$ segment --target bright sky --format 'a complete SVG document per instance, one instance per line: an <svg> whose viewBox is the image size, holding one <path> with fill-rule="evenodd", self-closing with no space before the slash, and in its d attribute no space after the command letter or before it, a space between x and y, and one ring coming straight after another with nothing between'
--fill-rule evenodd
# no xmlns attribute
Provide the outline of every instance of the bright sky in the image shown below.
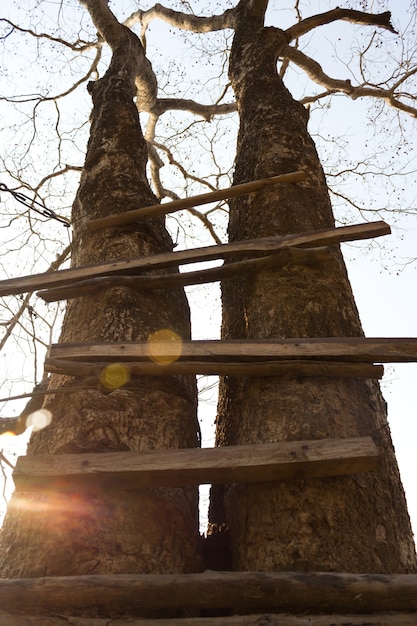
<svg viewBox="0 0 417 626"><path fill-rule="evenodd" d="M395 231L391 238L397 242L398 248L396 261L389 264L389 269L384 268L385 262L373 259L357 260L349 264L349 273L364 328L367 336L406 337L417 337L416 292L417 263L402 265L416 254L417 246L417 233L415 219L410 221L410 227L403 235ZM383 393L388 405L388 418L403 484L407 498L409 511L415 536L417 536L416 442L417 438L417 363L385 367L385 374L382 384Z"/></svg>

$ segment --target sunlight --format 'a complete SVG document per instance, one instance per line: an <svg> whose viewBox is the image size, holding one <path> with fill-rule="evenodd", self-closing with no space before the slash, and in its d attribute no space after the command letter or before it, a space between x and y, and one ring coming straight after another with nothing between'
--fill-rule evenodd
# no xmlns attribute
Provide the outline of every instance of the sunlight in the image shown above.
<svg viewBox="0 0 417 626"><path fill-rule="evenodd" d="M41 409L29 414L26 420L26 426L29 427L33 426L33 431L37 431L41 430L49 425L52 421L52 414L49 410L45 409Z"/></svg>
<svg viewBox="0 0 417 626"><path fill-rule="evenodd" d="M177 333L169 329L162 329L152 334L148 339L148 348L147 346L148 355L153 361L162 365L167 365L173 363L180 358L182 351L182 340Z"/></svg>
<svg viewBox="0 0 417 626"><path fill-rule="evenodd" d="M122 387L127 384L130 378L130 368L126 364L118 363L112 363L103 369L100 377L100 381L103 386L104 387L110 390L114 390Z"/></svg>
<svg viewBox="0 0 417 626"><path fill-rule="evenodd" d="M65 522L67 515L76 514L80 516L91 513L92 504L84 500L79 494L70 493L63 491L59 492L54 490L52 493L33 494L27 493L15 493L9 504L9 511L12 509L22 512L26 511L33 514L55 517L55 522L61 524Z"/></svg>

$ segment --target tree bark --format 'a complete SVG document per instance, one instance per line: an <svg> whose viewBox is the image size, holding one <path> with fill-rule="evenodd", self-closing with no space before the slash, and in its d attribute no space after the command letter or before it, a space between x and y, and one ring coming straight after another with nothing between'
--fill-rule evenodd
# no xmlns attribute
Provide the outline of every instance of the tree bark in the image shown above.
<svg viewBox="0 0 417 626"><path fill-rule="evenodd" d="M169 573L197 571L202 568L198 551L198 493L196 488L145 489L126 491L104 485L100 488L52 494L16 494L10 503L2 535L2 577L31 577L99 573ZM90 138L80 185L73 207L74 240L73 267L113 260L171 252L173 245L161 217L124 227L91 233L86 226L87 220L156 203L146 177L147 151L134 102L138 78L147 62L138 38L115 20L104 1L89 0L86 4L96 24L108 38L114 54L104 78L88 85L93 101ZM194 377L179 375L167 377L131 377L128 388L103 382L95 389L47 397L44 407L52 413L52 425L33 435L27 454L52 454L196 447L197 443L196 388ZM190 339L189 308L182 289L138 293L127 287L114 286L70 302L67 308L60 341L119 341L146 340L159 329L168 329L184 339ZM79 385L73 377L52 376L49 388Z"/></svg>
<svg viewBox="0 0 417 626"><path fill-rule="evenodd" d="M372 436L382 454L382 465L378 472L367 475L293 481L281 484L234 486L214 489L210 515L212 532L228 523L233 559L232 568L239 570L311 570L386 573L415 571L416 563L412 532L388 427L385 403L375 380L290 376L242 379L226 377L222 380L217 423L217 446L312 438ZM307 131L308 112L291 95L277 74L276 59L287 42L283 30L263 27L262 2L242 1L238 12L229 73L237 101L240 118L234 185L303 168L307 175L306 180L296 185L276 186L230 202L229 241L333 227L334 221L325 179L314 144ZM226 284L223 290L223 339L237 339L342 336L355 337L363 334L340 248L334 245L331 260L314 267L288 266L258 273Z"/></svg>

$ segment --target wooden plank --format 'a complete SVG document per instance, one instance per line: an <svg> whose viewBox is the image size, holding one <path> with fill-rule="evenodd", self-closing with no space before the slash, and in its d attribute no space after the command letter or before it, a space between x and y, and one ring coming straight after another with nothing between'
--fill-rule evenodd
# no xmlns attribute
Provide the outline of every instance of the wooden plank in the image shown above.
<svg viewBox="0 0 417 626"><path fill-rule="evenodd" d="M328 439L194 449L180 449L99 453L19 456L13 474L16 490L21 492L43 490L81 489L95 487L104 487L128 489L163 487L176 487L188 485L245 483L328 477L356 473L363 473L377 469L380 457L376 446L370 437L357 437L346 439Z"/></svg>
<svg viewBox="0 0 417 626"><path fill-rule="evenodd" d="M354 337L332 337L330 338L311 338L267 339L239 341L235 340L207 340L175 342L152 342L152 352L154 360L160 359L165 362L174 361L178 358L187 358L208 360L243 361L250 359L303 359L307 358L334 359L365 363L382 362L417 362L417 338L376 338ZM95 343L68 343L52 344L50 352L50 358L88 361L121 361L149 359L149 344L145 342L131 342Z"/></svg>
<svg viewBox="0 0 417 626"><path fill-rule="evenodd" d="M162 275L150 276L125 276L115 275L92 278L77 282L72 282L70 286L65 286L38 292L37 295L49 302L95 294L105 289L116 287L125 287L139 291L152 289L181 288L188 285L203 284L233 278L240 275L253 273L261 270L281 268L290 263L310 266L329 261L330 249L326 247L304 249L287 247L278 251L274 255L241 261L213 268L203 269L198 271L181 273L176 272Z"/></svg>
<svg viewBox="0 0 417 626"><path fill-rule="evenodd" d="M121 574L117 575L92 575L0 580L0 605L3 611L14 612L18 606L20 611L34 615L94 611L93 615L110 613L122 614L126 617L140 615L149 610L160 610L191 609L212 611L230 609L236 612L283 612L310 613L344 613L360 615L366 613L390 611L400 612L417 611L417 574L396 575L354 574L323 572L222 572L206 571L198 574L148 575Z"/></svg>
<svg viewBox="0 0 417 626"><path fill-rule="evenodd" d="M94 265L43 273L0 281L0 296L5 296L43 289L68 285L72 282L100 276L137 274L143 272L170 267L176 267L192 263L220 259L228 259L240 255L249 256L276 251L289 246L325 245L331 245L336 243L382 236L390 233L390 227L383 221L374 222L291 235L243 241L230 244L224 244L158 254L150 256L108 262Z"/></svg>
<svg viewBox="0 0 417 626"><path fill-rule="evenodd" d="M355 378L382 379L384 372L384 366L365 363L351 363L327 361L312 361L304 360L253 362L243 363L225 362L184 361L180 360L163 366L152 361L135 363L129 362L129 369L131 376L193 375L242 376L266 377L271 376L293 376ZM103 370L103 363L86 363L47 358L44 365L44 370L49 373L62 374L73 376L94 376L99 378Z"/></svg>
<svg viewBox="0 0 417 626"><path fill-rule="evenodd" d="M175 200L167 203L153 205L129 211L125 213L100 218L87 222L87 226L88 230L93 231L106 227L129 224L141 219L169 214L187 208L228 199L257 191L267 186L278 184L284 184L300 182L306 179L306 173L302 170L249 182L234 186L226 189L222 189L182 199Z"/></svg>
<svg viewBox="0 0 417 626"><path fill-rule="evenodd" d="M129 618L88 618L69 616L45 616L22 615L0 612L0 626L154 626L417 626L417 613L383 613L360 615L314 615L310 613L302 615L276 614L267 613L251 615L238 615L219 617L204 617L153 619Z"/></svg>

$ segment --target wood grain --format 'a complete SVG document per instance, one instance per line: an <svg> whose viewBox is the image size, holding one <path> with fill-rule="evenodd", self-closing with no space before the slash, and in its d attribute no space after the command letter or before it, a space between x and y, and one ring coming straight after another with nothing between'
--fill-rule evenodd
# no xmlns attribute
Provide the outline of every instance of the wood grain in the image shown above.
<svg viewBox="0 0 417 626"><path fill-rule="evenodd" d="M293 360L244 362L233 362L181 360L162 366L151 361L137 362L129 362L130 376L195 375L241 376L267 377L272 376L291 376L357 378L382 379L384 372L384 366L367 363L351 363L332 361ZM51 358L46 358L44 365L45 372L80 377L93 376L99 379L104 367L102 362L85 362Z"/></svg>
<svg viewBox="0 0 417 626"><path fill-rule="evenodd" d="M128 224L138 220L172 213L187 208L236 197L257 191L267 186L278 184L284 184L300 182L306 179L306 173L302 170L236 185L226 189L222 189L182 199L175 200L167 203L153 205L129 211L125 213L104 217L87 222L87 228L92 231L111 226L116 226Z"/></svg>
<svg viewBox="0 0 417 626"><path fill-rule="evenodd" d="M324 572L217 572L208 570L202 573L163 575L94 575L0 580L0 605L3 611L15 611L17 606L22 613L37 614L67 613L90 610L103 615L111 611L128 616L140 615L141 611L164 608L170 610L189 608L194 609L227 610L249 612L294 611L298 614L308 612L307 619L316 612L358 614L388 611L417 611L417 574L395 575L355 574Z"/></svg>
<svg viewBox="0 0 417 626"><path fill-rule="evenodd" d="M0 626L138 626L417 626L417 613L383 613L360 615L345 614L341 615L314 615L310 613L302 615L276 614L267 613L250 615L238 615L219 617L203 617L156 619L126 618L92 618L57 616L45 616L23 615L0 612Z"/></svg>
<svg viewBox="0 0 417 626"><path fill-rule="evenodd" d="M329 337L331 338L312 338L268 339L252 341L226 340L206 340L184 341L179 345L175 342L152 343L152 355L166 362L170 358L175 361L180 351L180 358L211 360L240 361L274 359L302 359L309 358L332 359L365 363L383 362L417 362L417 338L411 338ZM67 343L53 344L49 353L50 358L88 361L112 361L145 360L149 358L148 342L115 342L113 343Z"/></svg>
<svg viewBox="0 0 417 626"><path fill-rule="evenodd" d="M289 235L282 237L274 237L242 241L235 243L210 246L188 250L156 254L149 256L108 262L94 265L43 273L0 281L0 296L14 295L38 290L67 285L73 282L100 276L136 274L153 270L218 259L228 259L237 255L258 256L263 253L270 253L289 246L297 246L316 245L325 246L347 241L379 237L390 233L390 227L383 221L375 222Z"/></svg>
<svg viewBox="0 0 417 626"><path fill-rule="evenodd" d="M329 439L195 449L180 449L102 453L46 455L34 455L19 457L13 474L16 490L21 492L45 489L75 489L95 486L125 489L170 486L176 487L185 485L241 483L290 480L300 478L314 478L372 471L378 468L379 452L370 436L345 439Z"/></svg>
<svg viewBox="0 0 417 626"><path fill-rule="evenodd" d="M68 286L64 286L53 289L38 292L37 294L47 302L73 298L97 293L107 288L118 287L126 287L138 291L153 289L178 288L190 285L209 283L234 278L243 274L247 275L261 270L281 268L289 264L305 265L312 266L329 260L330 251L328 247L305 249L287 247L278 251L273 255L231 263L223 266L182 273L175 273L141 276L128 276L114 275L99 277L73 282Z"/></svg>

